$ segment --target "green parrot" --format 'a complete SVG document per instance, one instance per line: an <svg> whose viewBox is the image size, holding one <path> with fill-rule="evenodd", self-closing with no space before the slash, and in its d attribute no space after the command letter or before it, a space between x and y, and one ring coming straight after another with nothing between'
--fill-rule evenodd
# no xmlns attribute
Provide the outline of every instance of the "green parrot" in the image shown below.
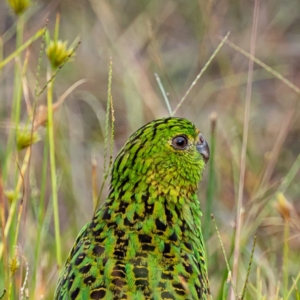
<svg viewBox="0 0 300 300"><path fill-rule="evenodd" d="M190 121L180 118L170 117L155 120L138 129L128 140L115 159L112 170L109 195L91 221L82 228L68 257L59 279L54 298L62 300L73 299L124 299L133 300L154 299L211 299L205 259L205 250L201 227L201 209L197 194L198 184L202 177L202 173L209 158L209 147L199 130Z"/></svg>

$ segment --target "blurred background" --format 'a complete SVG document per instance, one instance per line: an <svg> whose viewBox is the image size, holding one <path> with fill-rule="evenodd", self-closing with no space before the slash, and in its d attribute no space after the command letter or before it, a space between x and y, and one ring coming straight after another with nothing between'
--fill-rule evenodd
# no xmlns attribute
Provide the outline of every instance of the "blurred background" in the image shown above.
<svg viewBox="0 0 300 300"><path fill-rule="evenodd" d="M109 1L83 0L24 1L28 6L16 14L15 4L23 0L0 1L0 61L15 53L16 48L31 38L48 23L48 41L54 37L56 17L60 15L59 40L68 41L68 48L79 37L81 42L74 55L58 72L53 83L53 103L80 80L84 79L55 110L53 122L55 149L55 162L62 256L64 262L80 229L93 216L93 180L100 189L104 179L105 120L110 57L113 63L112 92L115 122L114 157L130 134L148 121L170 115L154 75L158 73L173 110L218 46L224 36L230 31L229 40L246 51L250 52L254 7L254 1L172 0ZM237 277L236 296L241 292L246 278L254 236L257 231L257 239L245 299L299 299L300 239L299 235L300 191L300 147L299 90L287 85L285 80L300 88L300 6L298 0L280 1L258 1L257 35L255 41L255 56L283 77L279 78L254 62L251 102L249 113L249 132L246 152L239 262ZM1 183L0 296L6 288L5 298L20 299L20 289L25 281L24 299L52 299L58 275L55 233L53 220L52 185L46 127L40 126L37 131L40 141L32 146L31 156L20 197L14 194L19 178L19 170L27 158L25 149L19 151L16 141L18 129L31 122L29 104L33 105L38 68L39 91L46 85L49 62L44 50L40 55L42 39L38 38L8 62L0 66L0 143ZM198 126L215 151L199 189L199 197L203 212L203 224L212 293L215 299L226 299L229 287L226 283L228 272L216 230L210 218L210 212L214 215L231 269L233 265L236 221L249 59L225 43L177 112L176 116L188 118ZM47 90L37 98L36 106L41 109L47 105ZM12 104L19 93L20 106ZM107 181L101 199L105 198L108 185ZM6 222L10 219L11 225L7 228ZM45 48L49 46L46 37Z"/></svg>

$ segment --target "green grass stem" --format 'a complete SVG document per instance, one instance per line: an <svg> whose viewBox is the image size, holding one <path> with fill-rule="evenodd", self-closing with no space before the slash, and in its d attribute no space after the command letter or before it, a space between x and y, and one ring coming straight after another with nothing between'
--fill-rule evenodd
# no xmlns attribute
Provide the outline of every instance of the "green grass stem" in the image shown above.
<svg viewBox="0 0 300 300"><path fill-rule="evenodd" d="M47 94L47 101L48 123L47 127L48 131L49 144L50 166L51 179L52 199L53 206L54 226L55 230L56 258L57 266L59 271L62 265L61 244L60 228L58 203L57 188L56 163L55 165L55 143L54 134L53 111L53 90L54 78L52 81L48 81ZM50 76L50 71L49 74Z"/></svg>
<svg viewBox="0 0 300 300"><path fill-rule="evenodd" d="M210 119L211 123L211 127L210 144L209 142L210 148L209 170L208 179L208 185L206 197L206 208L205 212L204 229L205 227L204 234L204 240L207 240L209 238L211 231L210 226L213 200L216 188L215 176L215 172L214 167L215 161L214 154L215 156L216 137L216 133L217 115L214 113L212 113Z"/></svg>

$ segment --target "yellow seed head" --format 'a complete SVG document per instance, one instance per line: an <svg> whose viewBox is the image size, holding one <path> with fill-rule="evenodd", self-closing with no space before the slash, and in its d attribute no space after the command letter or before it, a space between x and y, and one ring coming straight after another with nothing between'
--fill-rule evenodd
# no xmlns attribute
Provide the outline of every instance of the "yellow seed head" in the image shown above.
<svg viewBox="0 0 300 300"><path fill-rule="evenodd" d="M37 142L40 140L40 137L37 132L32 132L31 129L27 128L23 128L25 129L19 129L17 135L17 146L18 150L21 150L28 147Z"/></svg>
<svg viewBox="0 0 300 300"><path fill-rule="evenodd" d="M31 0L7 0L8 4L12 10L13 10L16 15L20 15L30 6L31 2Z"/></svg>
<svg viewBox="0 0 300 300"><path fill-rule="evenodd" d="M13 190L5 190L4 193L8 200L10 204L15 201L19 200L21 198L21 194L18 193L18 194Z"/></svg>
<svg viewBox="0 0 300 300"><path fill-rule="evenodd" d="M275 207L276 209L285 220L288 221L290 220L293 207L288 201L282 193L278 193L277 196L277 202L275 203Z"/></svg>
<svg viewBox="0 0 300 300"><path fill-rule="evenodd" d="M15 272L18 270L20 266L20 262L17 255L15 254L13 258L10 261L9 265L12 276L14 276Z"/></svg>
<svg viewBox="0 0 300 300"><path fill-rule="evenodd" d="M46 53L53 69L55 69L62 65L67 59L69 57L72 55L72 50L71 48L67 49L67 41L62 42L64 41L59 40L57 41L51 40L49 45L46 50Z"/></svg>

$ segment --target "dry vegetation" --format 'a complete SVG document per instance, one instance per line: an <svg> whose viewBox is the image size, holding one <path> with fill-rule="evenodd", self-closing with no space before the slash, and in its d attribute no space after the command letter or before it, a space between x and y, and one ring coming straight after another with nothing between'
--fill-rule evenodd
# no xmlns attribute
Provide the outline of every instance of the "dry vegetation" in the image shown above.
<svg viewBox="0 0 300 300"><path fill-rule="evenodd" d="M215 150L200 187L199 194L203 211L203 226L206 243L211 287L214 299L229 299L232 282L237 297L248 299L300 299L300 198L300 120L299 115L300 83L300 6L298 0L280 1L268 0L264 1L150 0L129 1L65 0L42 1L2 0L0 4L0 190L0 295L6 290L3 299L52 299L58 273L58 267L65 259L79 230L92 217L95 200L95 187L100 187L104 179L105 120L110 56L113 61L112 93L115 119L114 155L134 130L152 119L168 115L168 110L154 75L158 73L173 110L229 30L229 40L267 65L270 69L246 57L242 52L225 43L175 114L194 121ZM228 271L217 232L210 218L213 212L234 280L227 284ZM255 231L257 236L246 293L241 295L247 274ZM235 232L237 216L240 216L240 234L236 237ZM27 8L13 10L10 5L27 4ZM48 18L49 22L45 35L43 29ZM78 47L78 36L81 43L72 56L74 47ZM247 144L242 140L248 132ZM36 143L31 146L31 134ZM47 109L53 101L53 110ZM58 44L58 40L70 42ZM45 87L52 75L53 80ZM103 194L107 192L107 182ZM238 263L235 271L234 262Z"/></svg>

